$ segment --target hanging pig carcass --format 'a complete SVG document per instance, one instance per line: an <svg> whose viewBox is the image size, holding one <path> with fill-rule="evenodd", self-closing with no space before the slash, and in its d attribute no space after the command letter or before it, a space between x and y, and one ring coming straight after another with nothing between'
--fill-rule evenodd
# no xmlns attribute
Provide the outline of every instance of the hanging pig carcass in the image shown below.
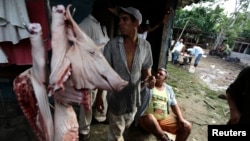
<svg viewBox="0 0 250 141"><path fill-rule="evenodd" d="M88 91L97 88L114 91L118 91L124 88L127 84L109 65L102 54L100 48L96 46L92 40L81 30L72 18L69 10L70 6L65 10L64 6L60 5L52 8L52 21L51 25L52 41L52 51L51 68L49 78L48 92L46 89L46 55L41 34L41 28L40 24L30 24L28 29L30 33L30 39L32 46L32 52L33 66L29 69L17 76L13 83L18 102L21 108L36 136L39 141L73 141L78 140L78 124L76 116L71 103L83 104L87 111L90 107L90 97ZM54 123L49 106L48 95L53 97L55 106L54 113Z"/></svg>
<svg viewBox="0 0 250 141"><path fill-rule="evenodd" d="M70 75L73 84L76 89L80 89L84 88L93 89L98 88L102 89L115 91L120 90L127 85L127 81L122 80L120 77L110 66L103 55L99 47L86 35L72 18L70 11L69 5L65 14L64 9L62 5L58 5L60 6L54 7L54 11L58 12L52 12L52 23L51 27L52 35L52 52L51 69L50 82L51 86L55 89L59 89L63 87L62 83L64 78ZM67 38L74 44L70 46L70 42L65 38ZM67 17L63 18L64 14ZM65 22L64 18L66 18Z"/></svg>
<svg viewBox="0 0 250 141"><path fill-rule="evenodd" d="M28 25L28 30L30 34L30 40L32 48L31 50L32 56L33 66L29 69L19 75L15 79L13 83L14 90L19 104L32 129L36 136L38 141L54 141L54 127L51 113L48 100L47 91L46 84L45 86L46 80L46 55L42 37L42 29L40 25L41 24L33 23Z"/></svg>
<svg viewBox="0 0 250 141"><path fill-rule="evenodd" d="M73 19L70 12L70 4L65 11L65 7L61 5L52 7L52 22L51 26L52 40L52 49L51 72L49 80L50 81L49 88L49 95L54 97L55 103L54 121L55 133L54 141L60 141L65 140L69 141L78 139L78 124L76 115L71 104L76 103L83 104L87 111L90 107L90 97L88 91L97 88L113 91L118 91L124 88L128 82L123 80L111 67L106 60L101 51L101 48L97 47L93 41L82 31Z"/></svg>

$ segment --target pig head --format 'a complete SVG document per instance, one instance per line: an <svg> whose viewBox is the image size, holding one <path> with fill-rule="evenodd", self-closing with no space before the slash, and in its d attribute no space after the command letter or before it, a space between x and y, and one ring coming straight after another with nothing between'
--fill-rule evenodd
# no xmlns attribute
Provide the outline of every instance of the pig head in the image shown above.
<svg viewBox="0 0 250 141"><path fill-rule="evenodd" d="M70 75L69 79L73 82L71 85L77 89L93 89L98 88L106 90L114 91L118 91L124 88L129 82L123 80L112 68L107 61L103 55L100 48L84 33L78 25L73 19L70 12L70 4L66 10L65 17L66 19L64 24L60 24L61 26L65 24L65 28L60 31L64 31L60 35L52 33L52 39L53 41L53 36L65 36L65 31L66 29L66 38L72 42L71 46L68 45L68 42L64 42L60 47L64 47L66 51L65 53L56 53L59 54L64 55L64 57L54 57L54 59L60 58L64 58L65 60L69 60L70 64ZM61 64L56 64L58 66L64 66L64 69L57 68L58 71L54 71L55 73L60 74L65 74L65 68L67 71L68 61L66 61L66 65L61 65L65 61L54 61L53 62L61 62ZM52 49L58 48L56 44L51 44L57 47L52 47ZM64 39L65 37L59 37ZM54 43L59 42L58 40ZM52 51L56 52L57 50ZM64 17L60 17L61 19ZM59 10L62 11L64 10Z"/></svg>

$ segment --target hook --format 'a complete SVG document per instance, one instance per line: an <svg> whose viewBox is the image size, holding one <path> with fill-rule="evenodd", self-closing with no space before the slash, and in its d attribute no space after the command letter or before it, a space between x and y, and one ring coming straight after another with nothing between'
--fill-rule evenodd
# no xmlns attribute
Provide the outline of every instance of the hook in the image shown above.
<svg viewBox="0 0 250 141"><path fill-rule="evenodd" d="M25 22L23 22L24 28L30 33L28 26Z"/></svg>
<svg viewBox="0 0 250 141"><path fill-rule="evenodd" d="M74 16L76 9L75 7L72 12L72 18Z"/></svg>

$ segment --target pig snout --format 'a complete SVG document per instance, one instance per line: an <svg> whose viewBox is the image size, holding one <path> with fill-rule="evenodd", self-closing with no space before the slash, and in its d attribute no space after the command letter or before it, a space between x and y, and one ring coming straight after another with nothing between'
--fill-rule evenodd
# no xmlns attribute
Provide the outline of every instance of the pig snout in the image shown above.
<svg viewBox="0 0 250 141"><path fill-rule="evenodd" d="M127 81L123 81L123 82L119 84L115 87L115 91L121 91L126 85L127 87L128 82Z"/></svg>
<svg viewBox="0 0 250 141"><path fill-rule="evenodd" d="M127 81L123 79L122 79L111 67L103 71L102 74L101 74L103 78L106 82L109 85L104 89L114 91L119 91L121 90L128 85L128 81Z"/></svg>

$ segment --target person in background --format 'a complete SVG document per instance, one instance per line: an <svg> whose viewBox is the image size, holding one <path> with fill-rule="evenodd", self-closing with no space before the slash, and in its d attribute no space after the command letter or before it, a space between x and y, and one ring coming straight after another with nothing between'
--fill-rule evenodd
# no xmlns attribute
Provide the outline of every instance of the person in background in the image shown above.
<svg viewBox="0 0 250 141"><path fill-rule="evenodd" d="M94 41L97 46L99 46L101 51L103 52L104 47L109 40L109 38L107 34L106 27L101 25L101 23L91 14L90 14L79 23L79 27ZM103 91L103 100L105 104L105 109L103 113L96 112L94 107L89 110L90 111L85 111L83 105L80 105L79 114L79 136L80 140L87 140L90 136L90 125L92 121L92 116L94 115L97 120L97 121L102 122L106 120L106 113L107 107L106 96L105 96L107 92L105 91ZM97 89L95 90L90 90L89 95L90 93L91 99L91 106L93 106L96 97Z"/></svg>
<svg viewBox="0 0 250 141"><path fill-rule="evenodd" d="M201 59L203 54L204 54L204 50L199 46L192 46L192 47L187 49L187 50L189 53L191 55L195 57L194 66L195 67L197 67ZM190 64L192 59L189 59L190 63L189 61Z"/></svg>
<svg viewBox="0 0 250 141"><path fill-rule="evenodd" d="M227 40L223 40L219 47L218 47L215 49L213 49L209 51L209 55L215 56L213 55L215 55L220 57L224 59L225 59L230 56L232 51L228 44L227 45Z"/></svg>
<svg viewBox="0 0 250 141"><path fill-rule="evenodd" d="M220 57L224 59L230 56L231 52L231 49L227 43L227 40L223 40L220 50Z"/></svg>
<svg viewBox="0 0 250 141"><path fill-rule="evenodd" d="M146 20L146 22L144 26L139 26L138 31L138 37L146 40L147 38L148 33L152 32L153 31L160 27L164 22L164 18L163 20L159 22L159 23L152 27L150 25L149 20Z"/></svg>
<svg viewBox="0 0 250 141"><path fill-rule="evenodd" d="M81 23L79 23L79 27L95 42L97 46L100 46L102 51L103 51L103 48L110 39L109 38L107 34L107 30L105 25L101 25L101 23L91 14L90 14L85 18L83 19Z"/></svg>
<svg viewBox="0 0 250 141"><path fill-rule="evenodd" d="M114 92L108 91L108 103L109 107L107 113L109 122L108 141L124 141L123 132L124 134L125 129L129 128L133 121L134 121L134 117L137 111L137 108L140 104L140 93L141 79L145 82L149 83L148 87L153 86L152 84L155 79L151 75L151 68L153 64L152 54L151 50L151 46L148 41L138 37L137 32L138 28L142 21L142 16L139 10L133 7L119 7L117 10L117 15L119 18L119 28L121 35L118 36L110 40L104 48L104 55L108 62L111 66L121 77L123 79L129 82L125 88L120 91L116 91ZM103 106L101 96L101 91L103 90L98 90L96 101L96 105L97 109L101 112Z"/></svg>
<svg viewBox="0 0 250 141"><path fill-rule="evenodd" d="M250 65L242 70L241 71L238 75L234 82L230 84L226 91L226 99L227 99L230 111L230 118L228 122L228 124L250 124L250 80Z"/></svg>
<svg viewBox="0 0 250 141"><path fill-rule="evenodd" d="M185 45L183 43L183 39L180 39L175 45L171 52L172 52L172 60L171 60L173 64L178 64L179 62L179 58L181 51L182 53L185 47Z"/></svg>
<svg viewBox="0 0 250 141"><path fill-rule="evenodd" d="M144 26L139 26L138 31L138 38L141 38L146 40L148 32L150 32L150 25L149 20L147 20Z"/></svg>
<svg viewBox="0 0 250 141"><path fill-rule="evenodd" d="M191 132L192 127L190 122L183 118L181 111L177 103L174 92L171 86L165 83L169 75L166 69L160 68L157 72L155 76L156 80L154 88L152 89L145 88L142 94L142 103L136 115L135 121L137 126L138 125L148 132L153 134L157 137L162 141L169 141L168 135L164 132L169 132L176 135L176 141L186 141ZM171 109L174 114L168 114L170 113L169 109Z"/></svg>

